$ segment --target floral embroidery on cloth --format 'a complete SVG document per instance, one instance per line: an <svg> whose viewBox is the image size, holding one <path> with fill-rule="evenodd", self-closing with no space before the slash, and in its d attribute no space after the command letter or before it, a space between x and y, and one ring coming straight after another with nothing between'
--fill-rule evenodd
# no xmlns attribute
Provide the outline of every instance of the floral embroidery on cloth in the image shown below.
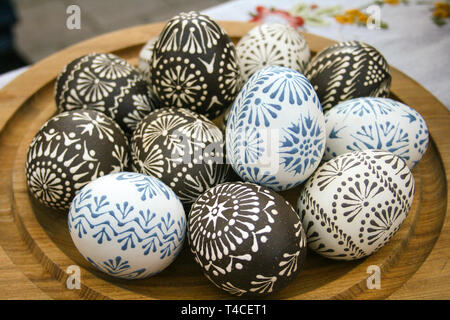
<svg viewBox="0 0 450 320"><path fill-rule="evenodd" d="M295 28L309 26L314 27L329 26L333 18L338 24L348 24L365 27L372 22L368 9L374 5L381 7L385 5L394 6L399 4L410 5L410 0L375 0L361 7L344 10L341 5L327 6L321 7L316 4L307 4L303 2L297 3L291 7L289 11L272 7L256 6L256 13L250 13L251 17L250 21L263 23L272 22L283 22L288 24ZM418 0L413 4L420 5L426 5L430 6L430 17L436 25L441 26L447 23L447 20L450 16L450 0L446 0L439 2L423 0ZM378 27L382 29L388 29L388 24L384 21L379 21Z"/></svg>

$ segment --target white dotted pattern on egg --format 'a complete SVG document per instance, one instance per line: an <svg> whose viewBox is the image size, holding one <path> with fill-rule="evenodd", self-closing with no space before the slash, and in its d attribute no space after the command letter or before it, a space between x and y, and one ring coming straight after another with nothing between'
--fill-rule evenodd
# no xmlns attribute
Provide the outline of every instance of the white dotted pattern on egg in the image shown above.
<svg viewBox="0 0 450 320"><path fill-rule="evenodd" d="M257 71L267 66L274 66L272 65L287 67L298 71L303 72L310 58L310 49L303 36L292 27L288 25L279 23L268 23L255 27L249 31L238 43L236 47L240 65L243 82L245 82Z"/></svg>
<svg viewBox="0 0 450 320"><path fill-rule="evenodd" d="M234 103L228 119L226 130L226 142L227 158L235 171L242 179L269 187L275 190L285 190L295 187L307 179L319 165L325 149L325 129L324 118L319 100L309 81L299 72L288 68L273 66L260 70L251 77L239 94Z"/></svg>
<svg viewBox="0 0 450 320"><path fill-rule="evenodd" d="M172 190L163 183L159 179L138 173L121 172L102 177L87 185L77 194L72 203L68 217L68 226L73 242L82 255L95 267L101 271L111 276L127 279L140 279L152 276L160 272L173 262L181 250L184 241L186 226L186 217L181 203Z"/></svg>
<svg viewBox="0 0 450 320"><path fill-rule="evenodd" d="M409 212L413 199L415 184L413 176L404 161L392 153L379 150L368 150L363 152L359 151L343 154L323 164L305 184L298 199L297 209L307 234L309 248L325 257L333 259L350 260L362 258L376 252L390 240L400 227Z"/></svg>
<svg viewBox="0 0 450 320"><path fill-rule="evenodd" d="M328 160L338 155L352 151L371 149L380 149L394 153L406 161L407 165L411 169L420 161L428 147L428 129L424 119L417 111L402 103L386 98L357 98L342 103L329 110L325 115L326 130L327 134L326 150L324 158Z"/></svg>

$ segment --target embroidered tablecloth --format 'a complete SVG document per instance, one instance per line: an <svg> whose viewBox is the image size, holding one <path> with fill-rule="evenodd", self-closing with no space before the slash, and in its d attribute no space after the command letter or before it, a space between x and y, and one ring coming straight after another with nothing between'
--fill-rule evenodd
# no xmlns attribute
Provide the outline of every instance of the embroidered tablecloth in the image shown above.
<svg viewBox="0 0 450 320"><path fill-rule="evenodd" d="M450 20L448 16L448 2L409 0L410 1L392 0L379 1L361 0L351 1L339 0L302 1L294 0L236 0L202 11L213 19L247 21L251 20L253 14L254 20L283 22L300 25L298 29L339 41L358 40L368 43L378 49L392 66L400 70L418 82L435 96L450 109L450 86L449 82L450 70ZM366 22L369 18L369 28Z"/></svg>

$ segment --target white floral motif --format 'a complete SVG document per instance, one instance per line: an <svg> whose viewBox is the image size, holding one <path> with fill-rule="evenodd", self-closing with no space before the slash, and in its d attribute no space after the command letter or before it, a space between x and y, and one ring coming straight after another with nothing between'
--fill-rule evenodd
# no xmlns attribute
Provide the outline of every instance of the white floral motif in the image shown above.
<svg viewBox="0 0 450 320"><path fill-rule="evenodd" d="M187 67L182 68L181 64L174 67L176 68L167 69L161 76L161 85L165 88L163 89L166 99L170 101L174 106L181 107L185 104L191 104L195 103L195 97L202 88L199 83L199 79L193 74L187 71Z"/></svg>
<svg viewBox="0 0 450 320"><path fill-rule="evenodd" d="M159 145L155 144L150 152L148 152L147 156L142 164L141 164L145 173L154 176L158 178L161 178L164 172L164 160L161 149L160 149Z"/></svg>
<svg viewBox="0 0 450 320"><path fill-rule="evenodd" d="M160 48L158 48L161 52L176 51L181 50L185 52L201 54L205 52L207 48L211 48L216 45L223 34L222 29L213 21L207 16L194 12L187 13L181 13L170 20L161 34Z"/></svg>
<svg viewBox="0 0 450 320"><path fill-rule="evenodd" d="M285 275L289 276L294 272L297 270L298 264L298 259L300 252L300 250L299 250L292 254L286 253L283 254L283 258L287 258L279 263L279 265L282 269L281 270L278 274L281 276Z"/></svg>
<svg viewBox="0 0 450 320"><path fill-rule="evenodd" d="M250 283L256 287L251 288L250 290L251 292L266 293L271 293L273 290L274 283L277 281L277 277L273 276L269 276L257 275L256 278L258 280L254 280Z"/></svg>
<svg viewBox="0 0 450 320"><path fill-rule="evenodd" d="M80 72L77 82L76 88L80 94L85 96L86 101L91 102L89 101L95 102L99 100L103 99L111 93L116 85L116 83L112 82L108 82L100 79L87 68L84 68L82 72Z"/></svg>
<svg viewBox="0 0 450 320"><path fill-rule="evenodd" d="M101 54L96 56L92 63L92 67L93 71L103 78L114 80L118 78L125 77L129 75L132 70L131 66L127 64L125 60L118 59L114 56L110 54Z"/></svg>
<svg viewBox="0 0 450 320"><path fill-rule="evenodd" d="M257 252L259 249L259 242L263 243L267 241L267 237L265 234L271 231L271 227L267 225L256 231L255 222L259 220L262 213L259 207L258 195L250 188L242 184L223 184L208 190L204 195L197 199L196 204L192 209L191 214L191 234L192 244L196 252L207 259L213 261L224 258L225 255L233 261L232 252L245 241L250 242L252 252ZM269 206L274 204L272 195L266 193L262 193L269 200L264 211L269 217L273 213ZM209 200L216 192L220 193L224 197L216 197L216 201L212 205L208 204ZM218 219L224 220L220 228L216 228ZM228 266L226 272L231 272L231 266ZM205 232L208 242L205 241ZM248 261L252 257L246 257ZM275 221L271 219L268 221Z"/></svg>
<svg viewBox="0 0 450 320"><path fill-rule="evenodd" d="M33 171L29 180L29 184L32 191L33 192L46 202L56 202L60 200L63 196L63 188L61 184L61 179L49 168L41 168L41 169Z"/></svg>
<svg viewBox="0 0 450 320"><path fill-rule="evenodd" d="M163 144L171 149L173 148L175 144L179 144L181 139L178 135L170 134L171 130L182 124L188 121L176 115L168 114L159 117L143 128L144 131L140 134L143 138L142 144L143 142L144 151L147 152L150 147L154 142L157 138L164 137Z"/></svg>
<svg viewBox="0 0 450 320"><path fill-rule="evenodd" d="M78 95L77 90L73 89L71 89L67 98L67 102L65 106L66 111L67 110L80 109L92 109L101 112L105 112L105 102L104 100L100 100L95 102L91 102L89 103L85 101Z"/></svg>
<svg viewBox="0 0 450 320"><path fill-rule="evenodd" d="M199 119L189 122L182 126L179 130L181 134L184 134L194 139L203 143L212 142L219 142L223 141L223 135L221 131L211 122L207 119L201 116Z"/></svg>
<svg viewBox="0 0 450 320"><path fill-rule="evenodd" d="M86 131L92 137L94 128L98 134L98 138L102 141L105 136L109 141L114 142L113 129L110 128L110 124L105 118L107 117L100 114L96 114L95 118L91 116L87 113L78 113L73 116L74 120L86 121L86 123L82 123L78 125L80 127L84 129L80 134L84 134Z"/></svg>
<svg viewBox="0 0 450 320"><path fill-rule="evenodd" d="M233 295L240 296L241 296L247 292L246 290L239 288L235 286L231 283L229 282L225 282L227 283L222 284L221 288L229 293Z"/></svg>

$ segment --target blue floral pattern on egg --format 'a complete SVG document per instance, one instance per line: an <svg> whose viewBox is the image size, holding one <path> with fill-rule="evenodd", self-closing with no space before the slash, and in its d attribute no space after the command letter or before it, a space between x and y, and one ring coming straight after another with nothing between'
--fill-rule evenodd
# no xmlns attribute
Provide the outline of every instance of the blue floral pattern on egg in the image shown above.
<svg viewBox="0 0 450 320"><path fill-rule="evenodd" d="M321 105L314 90L306 77L299 72L285 67L271 66L256 72L248 81L238 95L229 114L226 131L227 158L238 175L246 181L257 183L276 190L285 190L295 187L307 179L314 171L321 161L325 148L325 129L324 118Z"/></svg>
<svg viewBox="0 0 450 320"><path fill-rule="evenodd" d="M326 148L324 159L328 160L341 154L353 151L360 151L370 149L379 149L391 152L402 158L411 170L420 160L428 148L429 140L428 128L425 121L419 113L407 105L388 98L379 98L367 97L352 99L337 105L325 114L325 118L327 137Z"/></svg>
<svg viewBox="0 0 450 320"><path fill-rule="evenodd" d="M70 208L68 219L69 232L75 245L82 255L96 268L112 276L127 279L139 279L152 276L160 272L173 262L181 250L185 238L186 218L182 204L174 192L157 178L137 173L121 172L104 176L85 186L75 197Z"/></svg>

